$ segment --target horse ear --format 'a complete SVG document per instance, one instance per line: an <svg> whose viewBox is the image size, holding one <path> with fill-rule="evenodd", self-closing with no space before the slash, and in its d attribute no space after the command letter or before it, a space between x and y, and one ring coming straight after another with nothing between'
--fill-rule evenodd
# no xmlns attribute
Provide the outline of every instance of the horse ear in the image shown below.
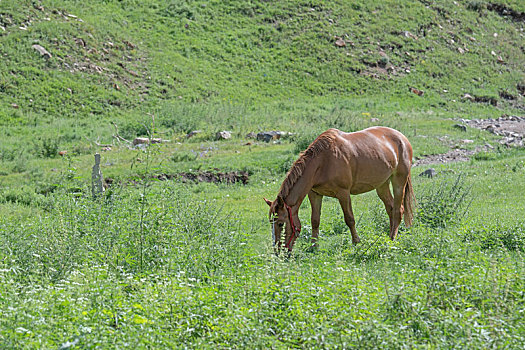
<svg viewBox="0 0 525 350"><path fill-rule="evenodd" d="M272 201L269 200L265 198L263 198L266 203L270 206L272 205Z"/></svg>
<svg viewBox="0 0 525 350"><path fill-rule="evenodd" d="M277 206L279 207L283 207L285 202L284 203L284 199L280 196L278 196L277 199Z"/></svg>

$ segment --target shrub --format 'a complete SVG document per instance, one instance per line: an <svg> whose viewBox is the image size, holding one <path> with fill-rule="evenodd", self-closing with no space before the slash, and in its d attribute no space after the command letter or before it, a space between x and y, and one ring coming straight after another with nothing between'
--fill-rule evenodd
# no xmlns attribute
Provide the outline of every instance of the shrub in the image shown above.
<svg viewBox="0 0 525 350"><path fill-rule="evenodd" d="M296 153L297 154L306 150L311 143L318 137L320 133L309 132L311 133L295 136L293 139L294 144L295 142L294 153Z"/></svg>
<svg viewBox="0 0 525 350"><path fill-rule="evenodd" d="M445 180L433 187L425 193L419 196L418 205L418 219L420 223L431 228L445 228L449 225L455 223L464 217L470 205L470 187L466 187L464 179L460 174L454 181L449 180Z"/></svg>
<svg viewBox="0 0 525 350"><path fill-rule="evenodd" d="M60 140L59 137L47 137L39 137L35 140L33 144L34 150L35 155L42 158L50 158L58 156L59 148L59 144Z"/></svg>

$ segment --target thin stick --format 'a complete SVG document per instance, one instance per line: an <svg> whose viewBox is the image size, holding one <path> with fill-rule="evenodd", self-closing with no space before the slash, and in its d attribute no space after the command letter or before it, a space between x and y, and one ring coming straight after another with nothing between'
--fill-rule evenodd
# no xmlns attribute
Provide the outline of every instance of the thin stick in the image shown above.
<svg viewBox="0 0 525 350"><path fill-rule="evenodd" d="M117 123L111 122L115 128L115 135L113 135L113 137L120 141L124 141L128 143L128 144L132 144L132 142L128 140L127 140L119 135L118 130L118 128L116 124Z"/></svg>

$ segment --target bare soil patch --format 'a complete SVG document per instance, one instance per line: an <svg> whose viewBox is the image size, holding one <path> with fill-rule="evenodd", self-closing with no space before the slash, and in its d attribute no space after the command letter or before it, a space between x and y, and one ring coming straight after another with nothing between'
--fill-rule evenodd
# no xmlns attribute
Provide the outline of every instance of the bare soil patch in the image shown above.
<svg viewBox="0 0 525 350"><path fill-rule="evenodd" d="M167 180L175 179L179 179L183 182L192 182L223 183L230 184L241 183L245 186L249 180L249 173L246 171L218 172L206 171L201 172L187 172L175 174L164 174L154 175L154 179L155 178L162 181Z"/></svg>
<svg viewBox="0 0 525 350"><path fill-rule="evenodd" d="M462 162L470 160L472 156L480 151L480 149L473 150L459 149L453 149L448 152L443 154L425 155L418 159L414 162L413 166L447 163L456 162Z"/></svg>
<svg viewBox="0 0 525 350"><path fill-rule="evenodd" d="M213 183L221 183L230 184L241 183L244 185L248 184L249 180L249 173L246 171L233 171L229 172L211 171L200 171L196 172L185 172L173 174L169 174L165 173L152 175L150 178L162 181L173 180L178 180L185 183L189 182L198 183L202 182ZM108 188L114 185L117 182L112 178L108 177L104 179L104 187ZM117 183L132 184L138 184L137 181L130 180L128 181L122 181Z"/></svg>
<svg viewBox="0 0 525 350"><path fill-rule="evenodd" d="M502 137L500 143L507 146L524 147L525 129L525 117L521 116L509 116L505 115L495 119L476 119L470 120L464 119L460 121L465 124L471 127L487 131Z"/></svg>
<svg viewBox="0 0 525 350"><path fill-rule="evenodd" d="M496 135L501 136L500 144L509 147L524 147L525 131L525 117L521 116L510 116L505 115L496 119L462 119L461 122L463 125L487 131ZM443 154L425 155L415 161L414 166L434 164L467 161L475 154L482 151L487 151L492 148L489 144L481 147L477 147L473 150L457 148L452 149L448 152Z"/></svg>

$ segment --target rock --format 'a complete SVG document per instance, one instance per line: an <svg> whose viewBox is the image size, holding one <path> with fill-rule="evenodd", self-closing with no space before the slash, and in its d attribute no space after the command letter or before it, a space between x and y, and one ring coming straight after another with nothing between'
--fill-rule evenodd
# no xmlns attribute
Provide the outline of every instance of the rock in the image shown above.
<svg viewBox="0 0 525 350"><path fill-rule="evenodd" d="M410 90L413 93L419 96L423 96L424 95L424 91L411 87Z"/></svg>
<svg viewBox="0 0 525 350"><path fill-rule="evenodd" d="M434 168L430 168L419 174L419 176L424 177L432 178L436 176L437 174L436 170Z"/></svg>
<svg viewBox="0 0 525 350"><path fill-rule="evenodd" d="M256 139L257 136L258 135L253 132L251 132L249 133L245 136L248 139Z"/></svg>
<svg viewBox="0 0 525 350"><path fill-rule="evenodd" d="M412 32L407 31L403 31L402 34L403 36L407 38L411 38L417 40L418 40L418 37L411 33Z"/></svg>
<svg viewBox="0 0 525 350"><path fill-rule="evenodd" d="M227 131L221 131L216 133L216 140L222 140L231 139L231 132Z"/></svg>
<svg viewBox="0 0 525 350"><path fill-rule="evenodd" d="M345 47L346 45L346 43L342 38L336 37L335 46L340 47Z"/></svg>
<svg viewBox="0 0 525 350"><path fill-rule="evenodd" d="M463 99L464 99L474 102L475 100L475 98L471 95L467 93L465 95L464 93Z"/></svg>
<svg viewBox="0 0 525 350"><path fill-rule="evenodd" d="M474 142L474 141L469 139L465 139L461 141L464 142L462 143L469 144Z"/></svg>
<svg viewBox="0 0 525 350"><path fill-rule="evenodd" d="M132 144L135 145L149 144L150 142L150 138L140 137L138 137L133 140ZM152 144L159 143L161 143L163 140L159 138L152 138L151 141Z"/></svg>
<svg viewBox="0 0 525 350"><path fill-rule="evenodd" d="M378 118L371 118L370 121L374 123L378 122L381 120Z"/></svg>
<svg viewBox="0 0 525 350"><path fill-rule="evenodd" d="M35 44L36 45L32 45L32 48L39 52L45 59L48 59L52 57L52 55L43 47L41 45Z"/></svg>
<svg viewBox="0 0 525 350"><path fill-rule="evenodd" d="M279 131L270 131L268 132L261 132L257 134L257 140L260 141L269 142L273 140L277 140L281 138L281 135L282 137L284 133Z"/></svg>
<svg viewBox="0 0 525 350"><path fill-rule="evenodd" d="M494 134L496 134L496 130L494 125L487 125L489 126L485 127L485 130L490 132Z"/></svg>
<svg viewBox="0 0 525 350"><path fill-rule="evenodd" d="M189 132L186 136L186 138L190 138L196 135L197 134L203 132L200 130L196 130Z"/></svg>
<svg viewBox="0 0 525 350"><path fill-rule="evenodd" d="M460 124L457 124L453 125L453 127L458 129L464 132L465 132L467 131L467 127L464 125Z"/></svg>

